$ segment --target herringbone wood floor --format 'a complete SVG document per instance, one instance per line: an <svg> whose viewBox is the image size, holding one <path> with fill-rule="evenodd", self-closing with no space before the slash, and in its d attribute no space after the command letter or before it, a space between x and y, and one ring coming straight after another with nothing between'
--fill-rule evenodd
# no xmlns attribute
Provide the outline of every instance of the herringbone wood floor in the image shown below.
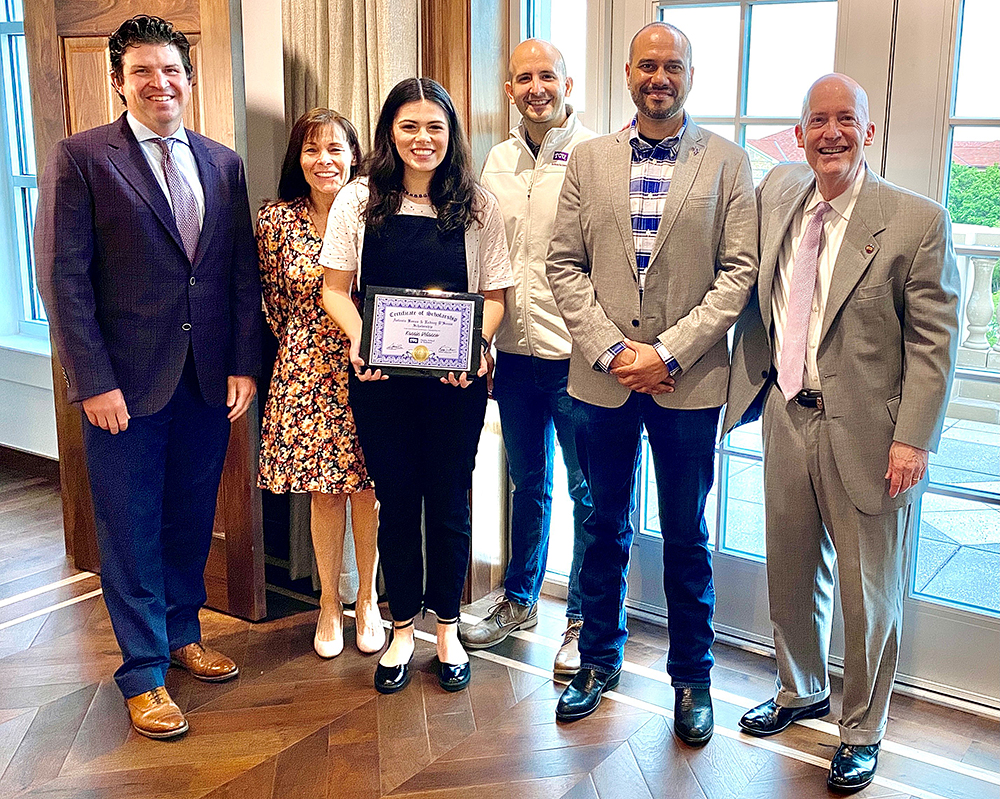
<svg viewBox="0 0 1000 799"><path fill-rule="evenodd" d="M468 691L449 695L438 688L432 669L433 644L419 642L414 683L398 696L378 696L370 685L376 658L362 656L350 645L333 661L320 661L311 650L315 610L253 624L205 611L204 639L238 659L242 675L230 683L209 686L171 669L166 686L190 718L191 732L177 741L153 742L133 734L111 675L120 661L103 602L95 593L100 581L93 575L35 596L23 595L76 574L63 556L57 483L28 464L0 464L0 797L64 797L68 799L196 799L282 799L408 797L517 799L677 797L681 799L806 799L826 795L824 764L836 747L835 731L827 725L797 726L765 745L734 732L744 707L768 697L773 689L770 660L719 645L714 676L718 733L702 750L685 747L670 735L672 694L663 677L665 638L660 628L634 622L626 656L632 665L614 698L606 699L593 717L571 725L555 724L553 712L561 687L546 676L563 622L559 602L544 601L539 627L473 659L473 681ZM900 746L883 754L879 775L886 781L862 792L861 797L996 797L1000 752L997 722L896 696L888 736ZM468 610L482 616L489 602L485 599ZM960 762L957 772L935 758Z"/></svg>

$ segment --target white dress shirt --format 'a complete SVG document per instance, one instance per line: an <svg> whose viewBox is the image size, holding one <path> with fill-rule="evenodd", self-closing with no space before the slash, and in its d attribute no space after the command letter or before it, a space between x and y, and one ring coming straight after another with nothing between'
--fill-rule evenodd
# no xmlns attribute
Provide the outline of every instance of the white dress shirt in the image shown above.
<svg viewBox="0 0 1000 799"><path fill-rule="evenodd" d="M186 132L182 124L169 137L162 137L144 125L128 111L126 118L141 147L144 155L173 212L172 204L166 179L162 165L162 151L154 139L164 138L168 140L173 160L190 187L195 198L198 211L199 225L203 228L205 212L205 196L197 164L190 146Z"/></svg>
<svg viewBox="0 0 1000 799"><path fill-rule="evenodd" d="M866 165L862 163L851 189L828 201L832 208L824 217L817 267L817 276L809 324L809 331L806 347L803 389L821 389L817 361L817 352L823 327L825 309L835 265L848 223L866 174ZM817 187L794 216L785 235L778 258L771 298L774 329L773 364L779 364L787 314L787 305L795 254L803 237L809 220L824 199Z"/></svg>

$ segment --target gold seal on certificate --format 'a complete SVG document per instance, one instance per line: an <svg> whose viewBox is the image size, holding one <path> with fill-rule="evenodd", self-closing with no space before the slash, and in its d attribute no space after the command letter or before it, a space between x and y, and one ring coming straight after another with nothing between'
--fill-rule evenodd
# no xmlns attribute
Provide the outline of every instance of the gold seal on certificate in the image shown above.
<svg viewBox="0 0 1000 799"><path fill-rule="evenodd" d="M422 290L415 290L368 286L365 298L360 353L366 368L379 369L385 374L437 377L464 372L473 378L480 366L483 298L480 294Z"/></svg>

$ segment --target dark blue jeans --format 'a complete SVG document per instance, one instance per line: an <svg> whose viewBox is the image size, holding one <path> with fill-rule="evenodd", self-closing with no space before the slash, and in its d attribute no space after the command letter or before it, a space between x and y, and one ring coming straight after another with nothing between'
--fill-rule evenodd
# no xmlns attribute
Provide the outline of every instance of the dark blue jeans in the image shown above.
<svg viewBox="0 0 1000 799"><path fill-rule="evenodd" d="M112 626L123 655L123 664L114 674L116 682L126 699L163 685L171 651L201 639L198 612L206 600L204 571L211 541L219 485L230 432L227 406L210 407L202 400L190 357L180 382L167 406L153 415L131 418L127 429L114 435L83 420L83 440L90 480L101 564L101 585Z"/></svg>
<svg viewBox="0 0 1000 799"><path fill-rule="evenodd" d="M570 569L566 616L572 619L583 618L579 588L579 575L583 549L582 526L592 508L588 488L579 464L572 420L572 401L566 390L569 360L555 360L498 352L493 394L498 403L510 475L515 486L512 511L511 555L505 578L505 596L521 605L537 602L544 577L549 542L552 496L555 440L558 436L566 469L569 493L573 501L573 555Z"/></svg>
<svg viewBox="0 0 1000 799"><path fill-rule="evenodd" d="M585 524L586 546L580 579L585 623L580 637L581 665L609 674L621 664L627 633L624 607L630 549L634 533L631 516L643 425L647 432L655 471L663 545L664 587L667 603L669 643L667 670L675 687L706 687L710 684L715 597L704 509L714 476L714 449L720 408L681 410L662 408L649 396L634 392L620 408L604 408L574 400L574 419L581 465L591 491L595 511Z"/></svg>

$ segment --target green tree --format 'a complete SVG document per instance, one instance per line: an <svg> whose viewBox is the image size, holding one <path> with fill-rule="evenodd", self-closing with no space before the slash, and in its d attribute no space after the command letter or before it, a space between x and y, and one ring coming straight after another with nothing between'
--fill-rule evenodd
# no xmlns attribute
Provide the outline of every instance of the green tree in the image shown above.
<svg viewBox="0 0 1000 799"><path fill-rule="evenodd" d="M984 169L952 163L948 193L948 209L954 223L981 225L995 227L1000 225L1000 165L994 164Z"/></svg>

